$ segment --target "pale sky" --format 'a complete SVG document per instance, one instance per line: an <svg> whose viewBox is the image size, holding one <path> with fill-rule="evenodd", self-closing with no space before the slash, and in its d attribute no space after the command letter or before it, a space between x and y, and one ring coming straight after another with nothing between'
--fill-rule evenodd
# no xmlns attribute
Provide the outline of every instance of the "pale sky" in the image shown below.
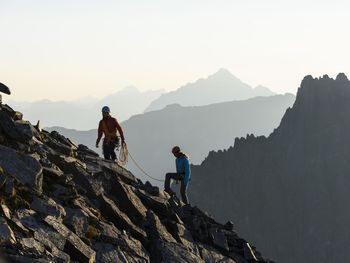
<svg viewBox="0 0 350 263"><path fill-rule="evenodd" d="M338 72L350 73L350 39L348 29L350 22L350 2L335 0L302 1L264 0L138 0L0 0L0 81L9 86L12 91L11 99L31 101L46 98L53 100L70 100L85 96L102 97L107 94L118 91L128 85L135 85L139 90L160 89L173 90L187 83L209 75L221 68L226 68L243 81L254 86L261 84L279 93L291 92L295 93L304 75L310 74L317 76L325 74L335 77Z"/></svg>

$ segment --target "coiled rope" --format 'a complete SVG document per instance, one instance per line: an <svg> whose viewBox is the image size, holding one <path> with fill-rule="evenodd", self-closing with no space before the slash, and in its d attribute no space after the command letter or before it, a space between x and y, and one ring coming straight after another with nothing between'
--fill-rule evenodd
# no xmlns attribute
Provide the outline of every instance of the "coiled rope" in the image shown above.
<svg viewBox="0 0 350 263"><path fill-rule="evenodd" d="M128 161L128 157L130 156L130 158L136 166L143 174L152 179L156 181L163 182L164 182L164 180L158 179L153 177L146 172L136 161L132 156L129 151L126 143L124 141L121 146L120 152L119 155L119 163L124 166L126 165Z"/></svg>
<svg viewBox="0 0 350 263"><path fill-rule="evenodd" d="M119 154L119 163L123 166L125 166L126 165L128 161L128 157L129 153L127 145L125 142L122 142L121 148Z"/></svg>

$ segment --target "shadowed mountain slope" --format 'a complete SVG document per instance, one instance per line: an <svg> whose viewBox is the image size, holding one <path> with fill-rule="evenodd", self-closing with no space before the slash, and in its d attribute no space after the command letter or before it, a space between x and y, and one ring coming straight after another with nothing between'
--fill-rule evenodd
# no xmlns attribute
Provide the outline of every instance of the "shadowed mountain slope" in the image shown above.
<svg viewBox="0 0 350 263"><path fill-rule="evenodd" d="M281 262L350 262L350 254L348 247L350 240L350 211L349 207L350 189L350 83L344 74L339 74L335 80L326 75L320 78L305 77L301 84L293 107L287 110L279 126L268 138L251 136L235 140L235 146L223 152L212 152L200 166L193 166L193 179L189 196L193 202L203 207L222 221L231 217L237 224L238 230L257 244L264 254Z"/></svg>

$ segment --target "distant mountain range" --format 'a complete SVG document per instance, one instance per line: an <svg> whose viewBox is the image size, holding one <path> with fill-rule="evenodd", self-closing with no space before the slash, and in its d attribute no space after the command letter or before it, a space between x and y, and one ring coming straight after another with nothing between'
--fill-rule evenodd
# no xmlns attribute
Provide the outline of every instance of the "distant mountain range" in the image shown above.
<svg viewBox="0 0 350 263"><path fill-rule="evenodd" d="M205 79L201 79L192 84L188 84L175 91L167 93L163 90L141 92L132 86L127 87L120 91L109 95L100 100L84 97L78 100L72 101L61 101L55 102L47 100L43 100L30 103L26 102L10 101L9 104L14 106L20 111L25 112L25 118L34 123L40 120L43 127L57 126L80 130L87 130L95 128L101 116L101 107L105 105L109 105L113 113L119 121L124 121L136 114L140 114L144 112L163 108L168 105L176 103L185 106L197 106L236 100L242 100L258 96L268 96L276 94L261 85L254 89L242 82L228 71L221 68L218 72Z"/></svg>
<svg viewBox="0 0 350 263"><path fill-rule="evenodd" d="M183 106L201 106L228 101L239 100L243 100L259 96L268 96L275 95L275 93L265 87L261 86L254 88L244 83L232 74L227 69L220 69L219 71L205 79L200 79L193 83L190 83L174 91L162 94L159 98L155 100L147 107L145 111L149 111L161 109L168 105L177 103Z"/></svg>
<svg viewBox="0 0 350 263"><path fill-rule="evenodd" d="M86 130L96 127L101 116L101 108L105 105L109 105L113 113L117 113L118 120L122 121L127 119L131 116L137 114L142 113L147 106L164 92L163 90L141 92L131 85L118 92L111 94L100 100L89 98L84 98L74 101L61 101L55 102L47 100L43 100L31 103L25 102L10 101L9 104L15 107L20 111L25 112L25 118L36 124L39 119L44 127L53 126L59 126L68 127L73 129Z"/></svg>
<svg viewBox="0 0 350 263"><path fill-rule="evenodd" d="M129 149L131 154L148 173L157 178L163 178L166 171L174 171L174 158L170 152L173 145L180 145L190 156L192 162L198 164L206 157L209 151L228 148L234 141L234 137L244 136L248 133L253 133L259 135L268 135L279 123L286 109L294 103L295 96L290 94L267 97L258 97L243 101L235 101L195 107L183 107L179 105L171 105L161 110L149 112L134 116L122 123ZM57 126L49 129L56 130L75 141L86 145L94 149L97 134L97 130L83 131L68 130ZM130 159L128 168L144 180L149 180L133 164Z"/></svg>
<svg viewBox="0 0 350 263"><path fill-rule="evenodd" d="M293 263L298 262L316 263L321 262L350 262L349 246L350 212L349 205L350 191L350 83L344 74L339 74L335 80L326 75L321 78L305 77L301 84L293 107L287 110L278 128L267 138L263 136L250 136L236 140L234 146L226 151L212 152L201 165L192 167L190 199L194 204L201 206L224 222L229 219L236 222L238 230L259 246L263 253L277 262Z"/></svg>

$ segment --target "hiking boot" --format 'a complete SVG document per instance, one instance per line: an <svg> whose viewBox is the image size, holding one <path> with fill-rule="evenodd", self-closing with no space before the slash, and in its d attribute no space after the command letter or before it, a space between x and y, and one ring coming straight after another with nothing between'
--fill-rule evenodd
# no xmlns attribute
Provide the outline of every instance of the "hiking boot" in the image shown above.
<svg viewBox="0 0 350 263"><path fill-rule="evenodd" d="M170 189L164 189L164 191L168 193L170 196L171 197L173 197L175 195L174 191L173 191Z"/></svg>

